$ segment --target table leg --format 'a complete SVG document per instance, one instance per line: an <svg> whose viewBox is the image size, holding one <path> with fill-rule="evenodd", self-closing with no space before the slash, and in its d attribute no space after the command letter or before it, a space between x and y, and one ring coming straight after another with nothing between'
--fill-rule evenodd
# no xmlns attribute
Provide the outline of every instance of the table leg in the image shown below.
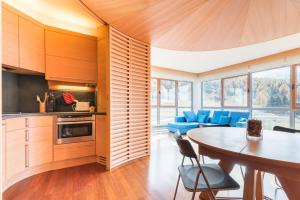
<svg viewBox="0 0 300 200"><path fill-rule="evenodd" d="M262 200L264 199L263 180L262 172L249 167L247 167L246 170L244 186L244 194L243 198L246 200L254 200L254 199L258 200Z"/></svg>
<svg viewBox="0 0 300 200"><path fill-rule="evenodd" d="M263 200L264 198L263 182L263 178L262 173L261 171L258 171L256 175L256 200Z"/></svg>
<svg viewBox="0 0 300 200"><path fill-rule="evenodd" d="M281 184L287 196L290 200L299 200L300 198L300 180L296 181L297 180L291 180L283 177L277 176L277 177Z"/></svg>
<svg viewBox="0 0 300 200"><path fill-rule="evenodd" d="M222 169L228 173L230 173L232 170L234 166L234 163L230 161L224 160L225 159L221 160L220 159L219 165ZM200 200L206 200L210 199L207 193L208 192L201 192L200 196L199 197ZM216 195L218 191L214 191L215 196Z"/></svg>

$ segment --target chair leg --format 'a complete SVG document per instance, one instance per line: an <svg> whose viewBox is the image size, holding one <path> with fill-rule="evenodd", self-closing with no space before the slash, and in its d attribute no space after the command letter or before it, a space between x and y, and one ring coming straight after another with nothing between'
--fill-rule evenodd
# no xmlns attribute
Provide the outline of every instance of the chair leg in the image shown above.
<svg viewBox="0 0 300 200"><path fill-rule="evenodd" d="M196 192L197 191L193 191L192 200L194 200Z"/></svg>
<svg viewBox="0 0 300 200"><path fill-rule="evenodd" d="M180 179L180 175L178 175L178 179L177 182L174 196L173 200L177 199L176 198L178 188Z"/></svg>

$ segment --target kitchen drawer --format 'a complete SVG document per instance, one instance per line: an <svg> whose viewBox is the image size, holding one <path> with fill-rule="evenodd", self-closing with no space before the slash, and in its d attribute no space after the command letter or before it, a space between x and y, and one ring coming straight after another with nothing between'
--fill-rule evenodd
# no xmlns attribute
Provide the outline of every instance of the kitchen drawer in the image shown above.
<svg viewBox="0 0 300 200"><path fill-rule="evenodd" d="M6 127L6 132L17 130L24 129L26 128L26 118L21 117L19 118L6 119L5 121Z"/></svg>
<svg viewBox="0 0 300 200"><path fill-rule="evenodd" d="M83 157L96 155L95 154L95 141L87 141L89 142L84 142L72 143L68 144L54 145L54 161L65 160L70 159Z"/></svg>
<svg viewBox="0 0 300 200"><path fill-rule="evenodd" d="M28 126L29 128L40 127L44 127L51 126L52 128L53 124L53 116L31 116L33 117L28 117Z"/></svg>

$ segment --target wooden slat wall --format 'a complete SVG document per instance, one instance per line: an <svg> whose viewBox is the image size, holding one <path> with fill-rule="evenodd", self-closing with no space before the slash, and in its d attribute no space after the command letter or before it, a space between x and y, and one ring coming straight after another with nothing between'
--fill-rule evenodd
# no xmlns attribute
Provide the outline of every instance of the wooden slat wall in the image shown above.
<svg viewBox="0 0 300 200"><path fill-rule="evenodd" d="M110 169L129 161L150 154L150 46L146 44L133 39L125 35L110 27L109 29L110 51L110 85L110 99L109 103L110 131L110 140L108 168Z"/></svg>

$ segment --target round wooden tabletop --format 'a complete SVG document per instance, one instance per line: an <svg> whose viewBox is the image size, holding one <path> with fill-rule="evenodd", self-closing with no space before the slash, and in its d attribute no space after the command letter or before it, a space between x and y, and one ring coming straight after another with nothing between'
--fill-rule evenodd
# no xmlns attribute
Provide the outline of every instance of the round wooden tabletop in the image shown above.
<svg viewBox="0 0 300 200"><path fill-rule="evenodd" d="M265 130L263 132L263 140L259 141L251 141L247 140L246 135L246 128L216 127L210 127L208 128L199 128L190 130L187 134L190 139L198 144L204 148L219 152L223 152L224 154L228 154L237 155L243 158L251 161L263 163L264 162L270 164L279 165L283 167L287 167L300 169L300 134L293 134L284 132Z"/></svg>

